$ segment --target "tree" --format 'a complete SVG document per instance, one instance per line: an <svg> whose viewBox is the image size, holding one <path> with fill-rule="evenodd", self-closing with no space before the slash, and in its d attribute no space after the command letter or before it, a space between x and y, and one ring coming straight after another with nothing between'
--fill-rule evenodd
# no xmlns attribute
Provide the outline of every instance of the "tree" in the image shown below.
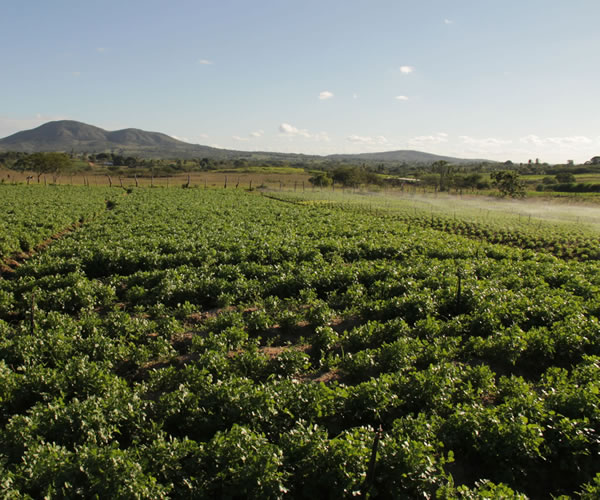
<svg viewBox="0 0 600 500"><path fill-rule="evenodd" d="M439 191L449 191L454 184L455 167L447 162L448 161L440 160L435 162L431 166L431 170L439 175Z"/></svg>
<svg viewBox="0 0 600 500"><path fill-rule="evenodd" d="M40 182L40 177L44 174L52 174L56 178L61 173L67 170L71 163L70 156L64 153L50 152L43 153L34 153L28 157L28 162L29 166L37 175L37 181Z"/></svg>
<svg viewBox="0 0 600 500"><path fill-rule="evenodd" d="M562 183L572 183L576 182L576 179L573 173L569 172L561 172L555 175L557 182Z"/></svg>
<svg viewBox="0 0 600 500"><path fill-rule="evenodd" d="M475 172L467 175L465 181L468 188L475 189L489 189L489 181L485 178L483 174L478 172Z"/></svg>
<svg viewBox="0 0 600 500"><path fill-rule="evenodd" d="M7 152L0 153L0 165L6 168L22 171L26 170L29 166L28 161L29 154L22 152L13 152L9 151Z"/></svg>
<svg viewBox="0 0 600 500"><path fill-rule="evenodd" d="M125 158L121 155L115 153L111 153L111 156L113 165L118 166L123 166L125 163Z"/></svg>
<svg viewBox="0 0 600 500"><path fill-rule="evenodd" d="M525 195L525 188L523 183L519 178L519 173L515 171L497 171L491 173L491 178L494 186L498 188L502 197L509 196L513 198L524 197Z"/></svg>
<svg viewBox="0 0 600 500"><path fill-rule="evenodd" d="M363 170L358 167L348 166L341 166L334 169L332 177L335 182L344 186L356 187L365 182L365 178Z"/></svg>
<svg viewBox="0 0 600 500"><path fill-rule="evenodd" d="M455 174L453 178L453 184L454 188L458 190L467 189L475 190L476 189L484 189L489 188L489 184L484 177L482 173L476 172L475 173L463 174Z"/></svg>
<svg viewBox="0 0 600 500"><path fill-rule="evenodd" d="M129 167L130 168L136 167L138 165L138 161L137 158L130 156L126 158L125 158L123 162L125 166Z"/></svg>
<svg viewBox="0 0 600 500"><path fill-rule="evenodd" d="M199 165L202 170L209 170L213 168L214 168L213 163L213 161L209 158L204 157L199 161Z"/></svg>
<svg viewBox="0 0 600 500"><path fill-rule="evenodd" d="M436 193L440 186L440 174L436 173L427 173L420 175L419 179L421 184L425 186L433 187Z"/></svg>
<svg viewBox="0 0 600 500"><path fill-rule="evenodd" d="M322 187L326 187L331 185L333 181L331 177L324 172L319 172L321 173L318 173L314 176L309 178L308 180L313 186Z"/></svg>
<svg viewBox="0 0 600 500"><path fill-rule="evenodd" d="M367 166L363 165L364 166L339 166L334 169L331 175L336 184L341 184L348 187L357 187L364 184L383 185L383 178Z"/></svg>

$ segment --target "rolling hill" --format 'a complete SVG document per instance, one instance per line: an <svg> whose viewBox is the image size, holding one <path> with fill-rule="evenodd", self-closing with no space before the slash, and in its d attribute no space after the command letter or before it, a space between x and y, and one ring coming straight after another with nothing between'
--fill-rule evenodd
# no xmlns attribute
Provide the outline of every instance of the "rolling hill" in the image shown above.
<svg viewBox="0 0 600 500"><path fill-rule="evenodd" d="M0 150L10 151L37 152L49 151L84 152L118 152L122 154L150 157L176 156L180 157L199 156L213 157L228 156L227 151L205 146L189 144L158 132L152 132L131 128L114 131L107 131L98 127L75 121L67 120L47 122L36 128L19 132L0 140Z"/></svg>
<svg viewBox="0 0 600 500"><path fill-rule="evenodd" d="M463 163L484 162L489 160L475 159L464 159L453 157L440 155L412 150L399 150L395 151L355 154L339 154L329 155L327 158L334 160L359 162L363 161L368 162L395 162L418 163L432 163L438 161L458 162Z"/></svg>
<svg viewBox="0 0 600 500"><path fill-rule="evenodd" d="M400 162L429 164L439 160L464 163L487 161L463 159L409 150L404 150L376 153L352 154L337 154L326 156L265 152L251 152L221 149L202 145L186 143L162 133L130 128L114 131L108 131L92 125L70 120L60 120L46 123L36 128L15 133L0 140L0 151L20 151L29 153L51 151L60 151L82 153L114 152L123 155L130 155L145 158L197 158L230 159L245 158L255 160L356 162Z"/></svg>

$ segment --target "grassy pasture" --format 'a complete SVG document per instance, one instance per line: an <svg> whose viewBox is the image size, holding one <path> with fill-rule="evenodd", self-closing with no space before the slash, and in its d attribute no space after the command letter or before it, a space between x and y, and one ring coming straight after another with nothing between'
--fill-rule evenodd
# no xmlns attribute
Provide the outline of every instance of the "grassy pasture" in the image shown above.
<svg viewBox="0 0 600 500"><path fill-rule="evenodd" d="M583 183L600 183L600 173L589 173L585 174L575 174L576 182ZM529 175L524 175L520 178L525 181L536 181L541 182L544 178L549 177L555 177L551 174L539 174L531 175L527 174Z"/></svg>
<svg viewBox="0 0 600 500"><path fill-rule="evenodd" d="M311 175L300 168L259 167L233 171L190 172L189 177L190 187L224 187L227 182L227 187L254 188L261 186L276 189L301 189L303 181L306 190L309 186L308 179ZM87 182L92 186L109 186L109 175L113 186L120 186L122 181L123 187L136 187L136 178L132 175L122 176L106 171L97 171L88 173L79 173L71 175L61 175L55 179L50 175L43 175L40 179L40 183L55 183L61 185L83 185ZM137 183L139 187L161 186L166 187L179 187L188 182L188 173L180 173L172 176L157 176L153 178L149 175L137 176ZM27 183L27 177L33 177L29 182L37 184L37 175L32 172L20 172L9 170L0 170L0 182L9 183Z"/></svg>

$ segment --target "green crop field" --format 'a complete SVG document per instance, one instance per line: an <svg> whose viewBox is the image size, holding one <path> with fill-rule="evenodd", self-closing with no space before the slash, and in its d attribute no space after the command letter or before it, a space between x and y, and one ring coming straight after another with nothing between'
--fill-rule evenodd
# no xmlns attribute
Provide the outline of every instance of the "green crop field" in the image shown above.
<svg viewBox="0 0 600 500"><path fill-rule="evenodd" d="M550 205L452 197L304 191L248 191L240 189L121 188L0 184L0 258L3 262L0 295L0 487L2 498L442 498L596 498L600 497L600 222L595 206L556 203Z"/></svg>

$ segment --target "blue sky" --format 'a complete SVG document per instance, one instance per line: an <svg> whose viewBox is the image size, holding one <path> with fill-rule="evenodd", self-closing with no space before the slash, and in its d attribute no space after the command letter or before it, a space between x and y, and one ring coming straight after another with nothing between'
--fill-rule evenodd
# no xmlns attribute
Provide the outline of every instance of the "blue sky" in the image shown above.
<svg viewBox="0 0 600 500"><path fill-rule="evenodd" d="M200 1L156 0L0 1L0 137L56 119L78 120L110 130L131 127L163 132L190 142L235 149L328 154L412 149L462 157L520 161L537 158L548 162L583 161L600 154L600 29L600 1L596 0L312 0Z"/></svg>

